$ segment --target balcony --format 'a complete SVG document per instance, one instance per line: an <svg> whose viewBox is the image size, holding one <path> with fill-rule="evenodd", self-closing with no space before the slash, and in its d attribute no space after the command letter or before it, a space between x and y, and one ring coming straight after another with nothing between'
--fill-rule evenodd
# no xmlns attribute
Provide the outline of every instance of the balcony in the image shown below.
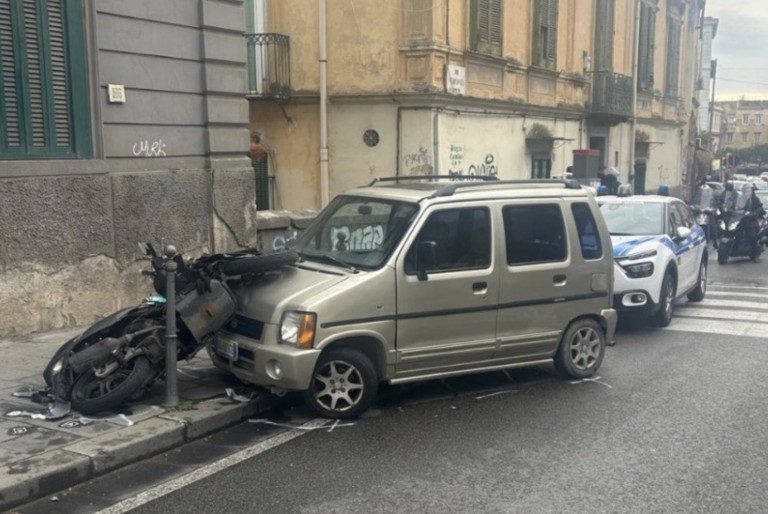
<svg viewBox="0 0 768 514"><path fill-rule="evenodd" d="M632 101L633 81L632 77L615 73L611 71L595 71L593 75L593 83L591 113L591 118L598 123L613 125L629 119L632 115Z"/></svg>
<svg viewBox="0 0 768 514"><path fill-rule="evenodd" d="M290 37L282 34L268 33L246 34L248 67L248 89L246 96L251 99L287 99L290 95L291 88L290 77Z"/></svg>

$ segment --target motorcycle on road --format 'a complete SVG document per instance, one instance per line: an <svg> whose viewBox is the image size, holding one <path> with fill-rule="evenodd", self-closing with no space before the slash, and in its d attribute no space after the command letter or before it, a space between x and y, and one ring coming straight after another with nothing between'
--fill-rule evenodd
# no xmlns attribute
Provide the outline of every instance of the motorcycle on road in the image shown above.
<svg viewBox="0 0 768 514"><path fill-rule="evenodd" d="M762 253L764 245L768 236L768 228L762 214L744 210L729 210L722 214L719 224L720 236L718 250L718 264L726 264L731 257L747 257L754 261L758 259Z"/></svg>
<svg viewBox="0 0 768 514"><path fill-rule="evenodd" d="M690 207L697 223L704 231L708 243L712 242L716 248L718 244L717 230L718 230L717 220L720 214L717 204L717 199L714 190L707 186L703 186L697 190Z"/></svg>
<svg viewBox="0 0 768 514"><path fill-rule="evenodd" d="M156 294L138 305L114 313L99 321L78 336L65 343L55 354L44 371L44 378L56 402L70 402L72 409L83 414L91 414L115 408L126 401L140 399L155 381L165 376L165 345L164 336L166 321L165 295L166 283L165 261L149 243L140 243L141 248L150 259L152 270L144 273L152 277ZM205 255L195 260L185 260L170 246L166 251L166 257L175 261L178 269L175 282L178 344L178 359L190 358L212 341L213 335L235 315L236 303L228 285L296 262L296 254L286 252L264 255L253 249L224 254Z"/></svg>

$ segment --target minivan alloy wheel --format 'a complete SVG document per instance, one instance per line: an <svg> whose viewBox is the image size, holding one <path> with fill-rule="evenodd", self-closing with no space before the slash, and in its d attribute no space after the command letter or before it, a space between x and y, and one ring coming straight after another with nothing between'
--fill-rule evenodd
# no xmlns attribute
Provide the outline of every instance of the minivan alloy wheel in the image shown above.
<svg viewBox="0 0 768 514"><path fill-rule="evenodd" d="M577 369L582 371L592 368L598 360L601 349L601 342L599 334L592 327L584 327L574 333L569 345L570 353L573 364Z"/></svg>
<svg viewBox="0 0 768 514"><path fill-rule="evenodd" d="M324 364L321 368L317 370L313 378L315 382L314 394L317 402L324 408L330 411L342 412L350 409L359 403L363 395L365 386L361 373L355 366L348 362L336 360L332 360Z"/></svg>

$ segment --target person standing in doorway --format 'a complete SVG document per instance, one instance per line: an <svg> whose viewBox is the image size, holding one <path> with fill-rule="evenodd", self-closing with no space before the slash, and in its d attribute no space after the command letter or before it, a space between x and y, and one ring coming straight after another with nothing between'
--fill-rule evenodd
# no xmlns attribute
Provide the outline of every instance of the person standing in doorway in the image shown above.
<svg viewBox="0 0 768 514"><path fill-rule="evenodd" d="M256 131L251 133L248 154L251 160L255 175L256 199L257 210L267 210L274 207L270 205L268 166L268 160L269 150L266 144L262 142L262 136L260 132Z"/></svg>

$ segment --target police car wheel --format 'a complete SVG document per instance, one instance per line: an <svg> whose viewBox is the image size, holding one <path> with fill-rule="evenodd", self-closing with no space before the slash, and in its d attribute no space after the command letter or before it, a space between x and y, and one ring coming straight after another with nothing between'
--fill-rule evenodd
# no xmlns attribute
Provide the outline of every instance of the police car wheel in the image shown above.
<svg viewBox="0 0 768 514"><path fill-rule="evenodd" d="M705 258L700 265L700 269L698 278L698 282L696 288L687 295L689 301L694 302L699 302L703 300L705 296L706 292L707 284L707 262Z"/></svg>
<svg viewBox="0 0 768 514"><path fill-rule="evenodd" d="M674 301L676 294L676 286L674 276L670 270L666 272L662 285L658 310L651 320L654 325L660 327L666 327L671 323L674 307Z"/></svg>

